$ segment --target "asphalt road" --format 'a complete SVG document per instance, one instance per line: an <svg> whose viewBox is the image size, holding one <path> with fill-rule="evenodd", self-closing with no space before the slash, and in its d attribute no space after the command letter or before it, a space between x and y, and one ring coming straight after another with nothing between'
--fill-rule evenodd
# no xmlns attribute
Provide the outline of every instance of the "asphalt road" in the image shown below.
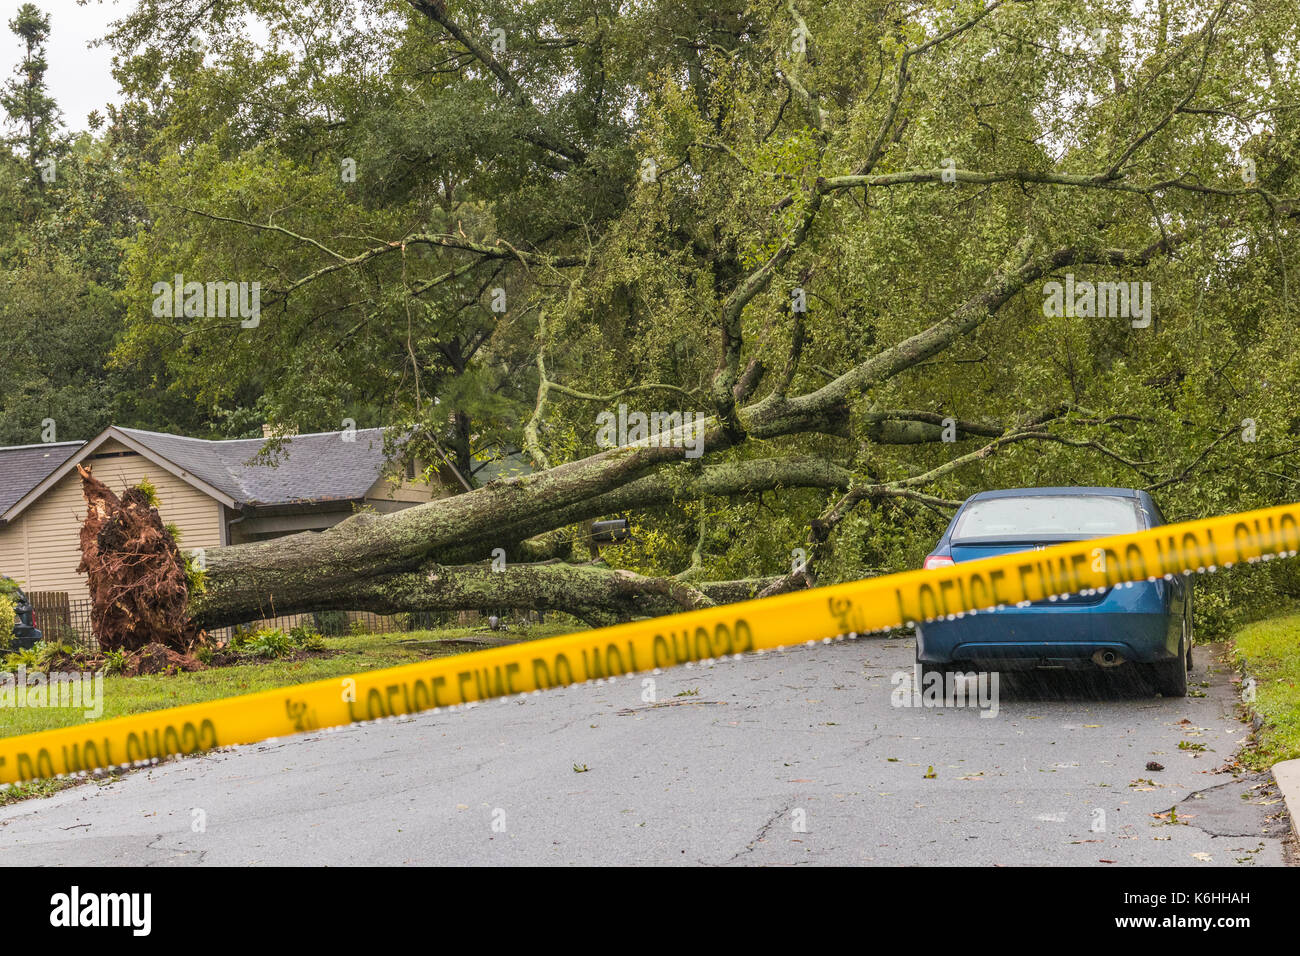
<svg viewBox="0 0 1300 956"><path fill-rule="evenodd" d="M1219 772L1249 728L1232 717L1236 689L1225 666L1212 665L1208 648L1197 648L1197 698L1163 700L1126 681L1069 678L1001 681L997 716L981 717L979 708L894 707L892 675L912 669L910 639L846 641L665 672L654 678L656 703L645 703L641 677L240 747L135 772L106 785L88 784L0 809L0 864L255 865L282 864L1029 864L1231 866L1282 864L1285 826L1279 794L1261 779ZM1153 816L1175 807L1177 823Z"/></svg>

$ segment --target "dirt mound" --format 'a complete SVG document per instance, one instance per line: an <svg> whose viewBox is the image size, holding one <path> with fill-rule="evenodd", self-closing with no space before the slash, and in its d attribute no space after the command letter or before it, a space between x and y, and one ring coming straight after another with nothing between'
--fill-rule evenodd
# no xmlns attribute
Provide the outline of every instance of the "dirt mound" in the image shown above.
<svg viewBox="0 0 1300 956"><path fill-rule="evenodd" d="M204 665L191 655L180 653L159 643L152 643L145 646L128 661L127 673L131 676L146 674L173 673L182 671L190 672L204 669Z"/></svg>

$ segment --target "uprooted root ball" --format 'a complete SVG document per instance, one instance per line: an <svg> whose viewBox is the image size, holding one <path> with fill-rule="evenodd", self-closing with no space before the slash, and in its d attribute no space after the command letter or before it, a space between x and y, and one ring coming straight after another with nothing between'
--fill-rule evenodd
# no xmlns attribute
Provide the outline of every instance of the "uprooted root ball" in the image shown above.
<svg viewBox="0 0 1300 956"><path fill-rule="evenodd" d="M147 489L131 487L119 497L85 467L78 465L88 512L80 533L81 561L76 570L87 575L92 605L92 627L103 649L137 650L155 642L187 655L205 637L187 617L188 589L185 561L171 533L165 527Z"/></svg>

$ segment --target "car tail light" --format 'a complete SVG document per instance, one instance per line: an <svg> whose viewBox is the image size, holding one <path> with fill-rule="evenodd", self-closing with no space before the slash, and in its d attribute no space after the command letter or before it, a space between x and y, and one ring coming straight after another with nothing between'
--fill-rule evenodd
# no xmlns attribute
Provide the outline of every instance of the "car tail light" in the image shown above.
<svg viewBox="0 0 1300 956"><path fill-rule="evenodd" d="M953 558L946 556L933 554L926 557L923 566L924 569L929 569L953 566L954 564Z"/></svg>

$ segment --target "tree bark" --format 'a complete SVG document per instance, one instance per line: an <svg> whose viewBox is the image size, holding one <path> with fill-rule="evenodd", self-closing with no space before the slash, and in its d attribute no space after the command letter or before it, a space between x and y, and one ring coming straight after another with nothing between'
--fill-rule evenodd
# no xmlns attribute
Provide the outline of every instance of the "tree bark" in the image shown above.
<svg viewBox="0 0 1300 956"><path fill-rule="evenodd" d="M376 612L473 610L488 611L519 607L542 611L555 610L571 613L594 626L697 609L753 598L784 578L759 578L736 581L687 583L671 578L650 577L597 564L574 565L556 561L544 563L509 564L497 571L488 563L451 566L428 562L413 570L356 578L342 585L303 588L300 578L293 589L277 587L276 578L264 579L257 589L242 592L226 585L219 604L205 594L195 596L196 621L207 629L266 617L324 610L367 610Z"/></svg>

